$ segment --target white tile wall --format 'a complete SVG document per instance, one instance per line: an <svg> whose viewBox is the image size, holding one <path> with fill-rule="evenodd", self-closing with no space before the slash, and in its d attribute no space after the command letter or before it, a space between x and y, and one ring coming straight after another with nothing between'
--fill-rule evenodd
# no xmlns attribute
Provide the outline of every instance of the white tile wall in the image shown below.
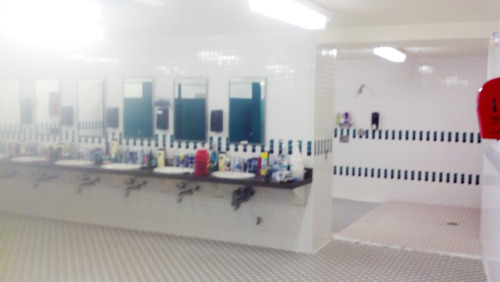
<svg viewBox="0 0 500 282"><path fill-rule="evenodd" d="M76 106L78 78L106 78L106 107L119 107L121 121L123 114L122 110L123 82L124 78L138 77L155 79L155 99L173 99L174 79L180 77L208 77L208 110L223 109L224 132L209 134L215 138L221 136L224 143L228 133L228 106L229 78L241 76L267 78L266 116L266 140L274 139L276 145L279 139L308 141L313 139L313 116L315 39L312 33L288 34L218 35L168 38L158 39L104 41L101 45L79 50L66 50L54 51L33 49L29 47L5 44L6 52L2 52L1 59L5 62L0 70L0 77L20 77L23 83L22 96L35 97L35 78L61 78L62 106ZM173 132L173 111L170 111L170 130L160 132L168 135L167 144Z"/></svg>
<svg viewBox="0 0 500 282"><path fill-rule="evenodd" d="M332 57L320 55L322 50L318 49L316 59L314 113L314 132L315 140L321 144L315 148L318 153L314 157L314 180L310 196L310 202L315 203L307 206L311 210L312 216L313 248L318 248L331 238L331 213L325 212L331 209L332 202L330 197L332 184L331 170L333 162L331 146L331 142L333 135L333 123L327 118L334 105L333 100L333 93L335 89L335 61Z"/></svg>
<svg viewBox="0 0 500 282"><path fill-rule="evenodd" d="M395 64L381 59L365 60L342 60L338 62L336 74L335 107L331 114L332 120L338 112L349 111L352 115L355 129L370 129L371 112L380 112L379 130L410 130L410 135L413 130L445 131L460 132L460 142L407 141L403 140L356 139L350 138L349 143L340 143L338 137L334 143L334 165L389 169L400 169L471 174L481 174L482 168L481 143L462 143L462 132L474 133L476 139L479 132L476 115L476 99L478 90L485 81L487 59L483 57L455 57L453 58L433 58L411 59L401 64ZM336 175L334 179L333 196L363 201L382 202L388 200L414 201L416 202L474 207L480 207L480 186L448 183L378 179ZM362 92L357 92L364 85Z"/></svg>
<svg viewBox="0 0 500 282"><path fill-rule="evenodd" d="M275 149L282 138L285 151L289 140L303 140L303 155L308 142L318 138L331 138L333 125L326 131L315 134L315 107L319 104L315 87L315 60L316 44L312 33L289 34L227 35L165 38L139 41L108 41L99 46L76 52L45 53L35 49L9 47L0 56L3 62L0 77L19 77L24 80L23 95L34 97L34 79L41 77L60 77L63 106L76 106L78 78L106 78L106 106L122 108L123 80L130 77L155 78L155 98L173 99L174 79L178 77L208 77L208 111L221 108L224 112L224 133L211 135L216 143L217 136L223 136L223 149L228 126L227 121L229 78L241 76L267 77L266 118L266 138L275 140ZM230 194L235 187L224 187L224 198L211 197L213 185L203 184L200 191L191 197L187 196L180 205L175 202L176 189L173 183L159 183L154 180L139 192L133 191L129 198L123 198L123 178L104 177L102 182L78 195L74 186L74 175L62 176L55 182L33 190L31 177L3 182L1 192L6 203L1 210L47 217L153 231L305 252L311 252L329 237L331 220L318 217L330 214L331 155L323 166L315 165L314 169L325 171L329 178L321 183L308 186L307 191L315 191L306 206L294 206L291 191L257 188L256 196L234 213L230 205ZM172 110L170 130L165 132L169 143L173 127ZM312 167L314 161L312 157L306 159L306 167ZM170 193L160 192L158 187L171 187ZM263 219L261 225L256 225L257 216ZM19 190L16 181L25 181ZM177 152L167 145L167 153ZM119 134L121 129L108 131ZM321 113L330 109L322 108Z"/></svg>

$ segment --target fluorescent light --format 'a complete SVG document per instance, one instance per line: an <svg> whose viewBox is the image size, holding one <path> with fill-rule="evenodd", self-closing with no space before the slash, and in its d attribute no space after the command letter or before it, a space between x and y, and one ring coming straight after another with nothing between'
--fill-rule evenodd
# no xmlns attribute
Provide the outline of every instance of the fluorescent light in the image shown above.
<svg viewBox="0 0 500 282"><path fill-rule="evenodd" d="M325 29L328 19L326 11L310 3L306 3L305 1L289 0L249 0L250 9L254 12L267 16L307 29L315 30L316 29Z"/></svg>
<svg viewBox="0 0 500 282"><path fill-rule="evenodd" d="M393 62L404 62L406 59L406 55L402 52L394 48L390 47L378 47L373 49L373 53L376 55Z"/></svg>

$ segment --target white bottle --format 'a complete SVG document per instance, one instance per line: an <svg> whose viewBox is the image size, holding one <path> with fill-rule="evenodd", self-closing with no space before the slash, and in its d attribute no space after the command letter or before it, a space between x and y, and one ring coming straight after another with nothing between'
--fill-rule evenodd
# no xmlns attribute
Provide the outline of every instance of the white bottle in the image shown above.
<svg viewBox="0 0 500 282"><path fill-rule="evenodd" d="M304 166L304 161L301 153L299 150L298 141L294 143L293 148L292 154L289 160L290 166L290 170L292 178L296 181L302 181L304 178L305 167Z"/></svg>

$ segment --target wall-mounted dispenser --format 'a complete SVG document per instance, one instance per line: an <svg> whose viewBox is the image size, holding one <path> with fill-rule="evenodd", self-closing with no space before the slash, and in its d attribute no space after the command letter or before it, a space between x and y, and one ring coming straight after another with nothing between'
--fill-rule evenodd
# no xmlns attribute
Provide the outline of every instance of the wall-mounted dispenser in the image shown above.
<svg viewBox="0 0 500 282"><path fill-rule="evenodd" d="M371 129L373 130L377 130L379 127L379 113L377 112L373 112L371 115Z"/></svg>
<svg viewBox="0 0 500 282"><path fill-rule="evenodd" d="M210 131L215 132L222 132L223 130L223 111L221 110L213 110L211 111L210 124Z"/></svg>
<svg viewBox="0 0 500 282"><path fill-rule="evenodd" d="M73 111L73 107L69 106L66 106L61 108L60 123L63 126L73 126L73 122L74 116Z"/></svg>
<svg viewBox="0 0 500 282"><path fill-rule="evenodd" d="M479 91L477 102L477 112L479 123L481 137L487 139L493 139L500 140L500 78L495 78L485 83Z"/></svg>
<svg viewBox="0 0 500 282"><path fill-rule="evenodd" d="M106 117L106 127L111 128L118 128L119 126L119 109L116 107L112 107L114 108L107 108Z"/></svg>
<svg viewBox="0 0 500 282"><path fill-rule="evenodd" d="M168 130L169 126L169 112L167 108L160 108L156 109L156 128L162 130Z"/></svg>

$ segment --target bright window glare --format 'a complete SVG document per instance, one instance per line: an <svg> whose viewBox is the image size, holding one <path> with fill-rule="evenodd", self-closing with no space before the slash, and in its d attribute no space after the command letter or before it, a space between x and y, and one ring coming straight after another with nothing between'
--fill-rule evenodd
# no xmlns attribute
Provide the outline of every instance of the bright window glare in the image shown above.
<svg viewBox="0 0 500 282"><path fill-rule="evenodd" d="M104 31L99 23L102 17L100 6L95 3L84 0L3 0L0 4L0 30L3 36L7 36L16 40L31 44L35 44L39 46L62 47L83 45L101 40L104 35Z"/></svg>
<svg viewBox="0 0 500 282"><path fill-rule="evenodd" d="M325 29L326 27L327 17L320 13L302 4L292 0L249 0L250 9L255 12L307 29Z"/></svg>

